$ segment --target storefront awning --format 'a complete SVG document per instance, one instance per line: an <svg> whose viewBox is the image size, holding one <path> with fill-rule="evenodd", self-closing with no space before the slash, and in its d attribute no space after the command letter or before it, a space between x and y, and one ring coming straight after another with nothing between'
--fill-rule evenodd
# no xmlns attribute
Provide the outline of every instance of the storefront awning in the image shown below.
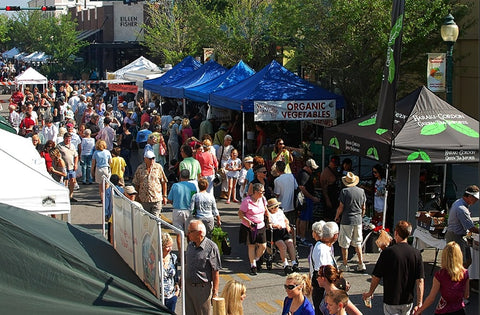
<svg viewBox="0 0 480 315"><path fill-rule="evenodd" d="M77 36L77 40L82 40L86 39L91 36L101 31L103 29L95 29L91 30L84 30L80 32Z"/></svg>

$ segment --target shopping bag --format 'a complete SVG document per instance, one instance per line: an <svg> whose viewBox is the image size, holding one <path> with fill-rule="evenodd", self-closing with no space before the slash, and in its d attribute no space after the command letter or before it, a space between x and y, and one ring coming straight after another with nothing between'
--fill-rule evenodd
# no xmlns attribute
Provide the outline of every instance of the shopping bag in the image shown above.
<svg viewBox="0 0 480 315"><path fill-rule="evenodd" d="M223 231L221 227L215 227L212 231L212 240L216 243L218 248L221 255L230 255L231 251L231 247L229 237L227 232Z"/></svg>

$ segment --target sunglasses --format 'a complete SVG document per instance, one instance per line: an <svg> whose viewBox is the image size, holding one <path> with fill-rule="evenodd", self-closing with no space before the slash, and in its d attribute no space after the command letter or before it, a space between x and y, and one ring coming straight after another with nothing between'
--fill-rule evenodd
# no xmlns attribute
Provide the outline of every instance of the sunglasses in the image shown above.
<svg viewBox="0 0 480 315"><path fill-rule="evenodd" d="M269 172L265 171L262 171L260 172L259 173L267 174Z"/></svg>
<svg viewBox="0 0 480 315"><path fill-rule="evenodd" d="M292 285L288 285L284 284L284 288L287 290L292 290L298 286L300 285L298 284Z"/></svg>

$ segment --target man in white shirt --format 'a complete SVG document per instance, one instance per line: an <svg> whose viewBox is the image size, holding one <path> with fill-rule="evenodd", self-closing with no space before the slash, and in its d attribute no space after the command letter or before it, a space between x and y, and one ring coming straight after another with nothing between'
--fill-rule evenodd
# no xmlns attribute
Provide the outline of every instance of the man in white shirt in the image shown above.
<svg viewBox="0 0 480 315"><path fill-rule="evenodd" d="M295 224L296 220L296 214L294 202L295 195L295 191L298 187L297 182L293 174L290 173L286 174L285 171L286 165L284 161L276 161L276 168L280 175L274 180L274 193L277 197L279 202L281 202L284 214L288 218L289 222Z"/></svg>
<svg viewBox="0 0 480 315"><path fill-rule="evenodd" d="M57 137L58 133L58 129L53 123L51 118L46 118L45 120L45 124L41 131L43 138L45 142L49 140L55 141Z"/></svg>

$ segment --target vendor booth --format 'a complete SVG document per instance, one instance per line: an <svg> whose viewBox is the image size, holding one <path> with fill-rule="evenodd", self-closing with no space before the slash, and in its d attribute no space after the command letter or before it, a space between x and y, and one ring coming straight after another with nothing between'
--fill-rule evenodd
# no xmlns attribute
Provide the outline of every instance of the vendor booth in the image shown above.
<svg viewBox="0 0 480 315"><path fill-rule="evenodd" d="M223 74L216 78L202 84L191 87L186 87L184 93L186 98L194 101L203 102L208 102L210 94L224 89L234 85L241 81L246 79L255 74L255 71L242 61L239 61L236 65Z"/></svg>
<svg viewBox="0 0 480 315"><path fill-rule="evenodd" d="M150 293L144 284L115 250L101 235L88 229L0 203L0 252L0 267L2 271L0 275L0 302L5 313L14 314L162 314L174 314L161 304L160 300Z"/></svg>
<svg viewBox="0 0 480 315"><path fill-rule="evenodd" d="M393 128L391 132L376 127L376 113L335 127L325 129L323 139L325 144L346 153L367 157L382 163L392 163L396 165L396 188L395 209L394 222L405 220L415 223L419 204L418 199L420 171L420 164L471 163L479 163L479 128L478 121L468 116L447 103L430 91L425 87L421 87L396 103ZM445 178L442 186L445 187Z"/></svg>
<svg viewBox="0 0 480 315"><path fill-rule="evenodd" d="M43 90L46 90L47 82L48 84L48 79L33 68L30 67L16 77L15 78L15 84L22 87L22 92L24 89L25 85L41 85L43 86Z"/></svg>
<svg viewBox="0 0 480 315"><path fill-rule="evenodd" d="M161 77L144 81L143 84L144 89L148 90L155 93L160 94L160 90L161 86L169 84L183 77L189 73L196 70L202 66L202 64L190 56L188 56L179 63L174 66L166 73Z"/></svg>
<svg viewBox="0 0 480 315"><path fill-rule="evenodd" d="M70 208L69 191L64 185L56 182L46 170L45 161L39 154L32 143L31 138L25 138L1 129L0 130L0 161L0 171L2 175L2 181L0 184L0 203L6 204L27 210L41 213L46 215L57 214L65 214L70 215Z"/></svg>

